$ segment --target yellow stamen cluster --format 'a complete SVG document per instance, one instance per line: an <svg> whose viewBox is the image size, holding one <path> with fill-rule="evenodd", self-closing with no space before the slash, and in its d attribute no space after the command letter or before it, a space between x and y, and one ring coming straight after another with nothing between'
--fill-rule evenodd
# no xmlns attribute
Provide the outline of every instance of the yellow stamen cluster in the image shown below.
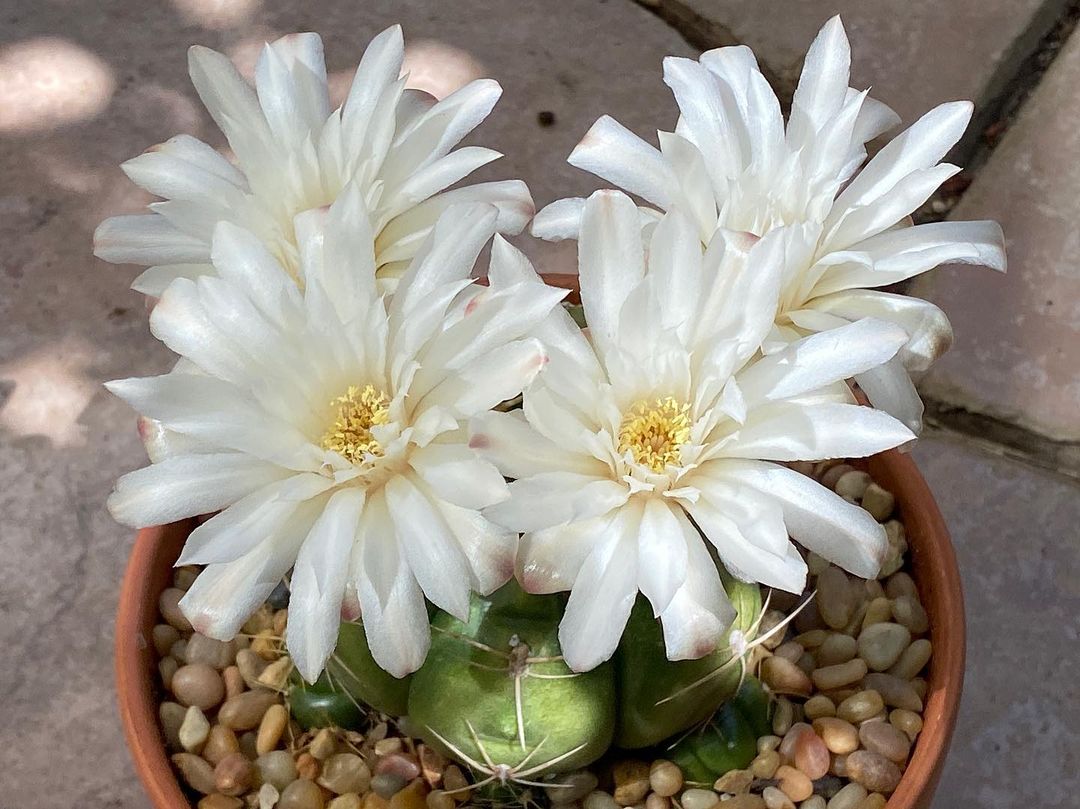
<svg viewBox="0 0 1080 809"><path fill-rule="evenodd" d="M671 464L677 464L680 459L680 448L690 439L691 423L688 404L681 404L671 397L650 401L640 401L633 405L622 421L619 434L619 450L621 454L629 452L635 461L649 467L660 474Z"/></svg>
<svg viewBox="0 0 1080 809"><path fill-rule="evenodd" d="M389 402L386 395L371 385L367 385L362 388L350 385L345 394L332 400L331 406L336 407L336 417L333 425L323 436L321 445L324 449L336 451L352 463L363 463L370 455L381 456L384 450L371 433L372 426L388 423L389 417Z"/></svg>

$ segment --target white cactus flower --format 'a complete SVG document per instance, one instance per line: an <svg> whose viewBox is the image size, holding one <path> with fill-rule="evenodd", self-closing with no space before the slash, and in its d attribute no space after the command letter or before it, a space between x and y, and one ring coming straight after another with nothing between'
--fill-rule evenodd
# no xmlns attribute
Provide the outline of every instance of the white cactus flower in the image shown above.
<svg viewBox="0 0 1080 809"><path fill-rule="evenodd" d="M487 202L499 208L499 232L519 233L535 211L527 186L519 180L483 183L444 191L501 154L479 146L452 148L487 117L502 92L498 83L489 79L476 80L438 102L424 92L405 89L405 77L399 77L404 53L401 26L393 26L376 37L366 50L343 106L331 112L321 37L312 33L292 34L266 46L257 63L254 89L243 79L226 56L200 46L189 50L190 77L207 110L225 135L236 158L235 166L200 140L181 134L124 164L123 169L136 184L166 201L151 204L152 214L116 216L101 223L95 235L95 254L106 261L149 266L132 287L149 295L160 296L172 279L212 273L211 242L218 221L232 222L258 235L288 273L301 281L299 246L293 223L297 213L331 204L351 184L359 187L371 219L378 273L388 286L403 271L442 211L454 203Z"/></svg>
<svg viewBox="0 0 1080 809"><path fill-rule="evenodd" d="M600 191L584 204L579 245L579 273L588 338L560 308L535 332L548 349L549 365L525 393L523 411L484 413L471 421L471 443L511 479L509 499L484 509L485 517L524 534L518 556L518 578L529 593L571 592L559 635L566 662L576 670L589 670L613 654L638 592L645 594L661 621L669 658L687 659L710 653L734 616L711 553L737 578L801 593L808 569L789 537L861 577L876 575L887 548L884 530L871 516L782 462L872 455L913 439L910 429L883 412L854 404L844 380L888 362L908 339L903 328L871 318L803 338L765 357L758 348L773 326L774 311L799 234L776 228L762 239L719 229L702 255L698 228L677 209L663 217L645 240L635 204L620 192Z"/></svg>
<svg viewBox="0 0 1080 809"><path fill-rule="evenodd" d="M940 161L963 134L973 110L970 101L941 104L888 144L859 171L867 155L865 143L900 123L891 109L848 86L851 50L838 16L824 25L808 52L786 126L778 100L759 69L752 51L741 45L704 52L699 61L669 56L664 62L664 79L674 93L681 114L673 133L660 131L658 150L609 117L599 118L568 160L647 201L641 212L643 223L655 222L660 212L679 208L693 222L704 245L718 227L763 236L777 227L798 225L799 259L791 264L783 281L775 325L764 346L770 351L802 336L870 316L898 323L910 337L895 359L856 378L872 402L898 417L916 432L921 428L922 404L908 374L923 371L951 345L951 326L941 309L927 302L878 290L947 263L972 263L1005 270L1004 240L999 225L989 221L912 224L910 215L960 168ZM576 238L584 200L566 198L548 206L534 219L533 234L550 239Z"/></svg>
<svg viewBox="0 0 1080 809"><path fill-rule="evenodd" d="M508 496L506 483L495 467L467 447L466 420L518 395L547 360L540 342L526 335L566 294L543 284L520 254L496 236L488 288L469 279L476 257L495 232L499 212L488 204L453 206L442 216L390 299L376 290L374 241L359 192L354 186L328 209L303 213L295 222L303 291L257 236L230 223L217 224L211 250L216 274L175 280L150 316L153 333L183 358L175 370L163 376L114 381L108 388L173 436L155 463L121 478L107 505L117 521L142 527L220 511L191 533L178 564L207 565L180 603L195 630L214 638L229 639L292 568L287 645L301 674L313 682L334 647L342 611L362 614L373 657L385 670L402 677L422 665L430 641L425 599L465 620L471 591L488 594L512 577L517 535L484 519L479 510ZM514 265L512 282L501 267Z"/></svg>

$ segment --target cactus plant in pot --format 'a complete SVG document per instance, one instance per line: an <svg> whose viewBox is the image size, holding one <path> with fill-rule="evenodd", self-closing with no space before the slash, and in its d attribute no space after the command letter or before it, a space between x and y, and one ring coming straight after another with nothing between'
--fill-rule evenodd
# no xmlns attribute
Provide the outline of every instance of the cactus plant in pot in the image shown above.
<svg viewBox="0 0 1080 809"><path fill-rule="evenodd" d="M921 409L908 377L947 345L947 322L930 304L872 290L949 260L1003 264L999 231L986 222L912 227L906 217L950 170L936 165L966 122L966 107L939 107L851 176L892 113L847 87L847 41L835 20L815 40L787 127L745 48L725 49L664 65L684 117L656 150L602 118L570 158L651 202L642 208L619 190L553 204L535 219L535 235L579 240L579 277L546 280L499 234L523 228L521 185L491 183L433 195L490 154L450 147L491 108L490 83L437 102L402 93L400 32L390 29L369 47L343 109L328 113L319 40L302 34L268 46L257 70L258 96L215 55L193 52L192 79L233 145L243 172L182 137L134 162L132 177L171 199L147 219L106 222L99 234L100 255L155 264L139 286L160 296L150 329L181 357L170 374L109 384L138 411L152 465L121 478L108 506L120 522L142 527L125 583L116 641L121 709L139 770L160 807L441 807L534 803L704 808L720 803L821 806L838 795L903 808L928 802L955 719L963 662L962 606L953 555L933 501L901 446L915 440ZM474 262L491 245L485 284L471 280ZM875 407L857 402L856 382Z"/></svg>

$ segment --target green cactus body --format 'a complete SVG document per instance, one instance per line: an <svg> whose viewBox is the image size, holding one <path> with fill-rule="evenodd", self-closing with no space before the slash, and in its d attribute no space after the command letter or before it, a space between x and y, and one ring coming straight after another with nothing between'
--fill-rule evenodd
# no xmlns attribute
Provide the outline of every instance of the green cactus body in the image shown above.
<svg viewBox="0 0 1080 809"><path fill-rule="evenodd" d="M313 685L307 683L294 671L289 680L287 699L290 713L303 729L331 727L355 728L361 726L364 716L364 710L354 697L334 685L325 671Z"/></svg>
<svg viewBox="0 0 1080 809"><path fill-rule="evenodd" d="M730 770L746 768L756 755L756 739L770 732L768 699L759 682L748 676L735 696L721 706L707 723L687 734L668 750L667 754L682 770L686 779L691 782L709 784Z"/></svg>
<svg viewBox="0 0 1080 809"><path fill-rule="evenodd" d="M729 632L716 651L698 660L669 661L666 656L661 626L653 616L649 602L640 596L636 602L615 658L619 705L615 744L630 749L652 746L704 720L737 691L742 675L742 667L728 647L731 631L750 632L762 608L759 586L737 581L722 572L723 584L738 614Z"/></svg>
<svg viewBox="0 0 1080 809"><path fill-rule="evenodd" d="M528 596L513 582L487 599L474 598L468 624L441 612L434 617L432 645L425 663L413 677L409 698L409 718L431 744L447 754L473 764L504 782L579 768L597 759L610 747L615 721L614 677L609 663L581 675L571 671L561 659L557 631L565 602L564 596Z"/></svg>

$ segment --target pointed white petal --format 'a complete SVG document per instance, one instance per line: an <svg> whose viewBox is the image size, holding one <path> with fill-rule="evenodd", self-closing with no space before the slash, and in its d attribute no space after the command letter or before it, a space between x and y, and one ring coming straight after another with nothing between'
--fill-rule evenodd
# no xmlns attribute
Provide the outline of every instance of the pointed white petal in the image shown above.
<svg viewBox="0 0 1080 809"><path fill-rule="evenodd" d="M620 482L568 472L549 472L510 483L511 498L485 510L485 516L497 523L511 529L526 532L579 521L602 515L625 503L629 495L628 487Z"/></svg>
<svg viewBox="0 0 1080 809"><path fill-rule="evenodd" d="M667 208L672 200L676 179L659 151L612 118L605 115L597 120L574 149L567 160L573 166L596 175L618 187L639 196L663 209Z"/></svg>
<svg viewBox="0 0 1080 809"><path fill-rule="evenodd" d="M479 509L507 499L510 495L505 481L493 465L479 458L474 451L461 444L429 444L429 446L413 451L408 462L439 498L464 508Z"/></svg>
<svg viewBox="0 0 1080 809"><path fill-rule="evenodd" d="M640 590L649 600L653 607L654 615L660 615L670 604L672 599L688 577L688 557L685 527L674 513L682 508L656 497L647 499L642 515L638 533L638 557L639 561L638 584Z"/></svg>
<svg viewBox="0 0 1080 809"><path fill-rule="evenodd" d="M520 410L507 412L489 411L474 417L470 423L469 446L491 462L507 477L514 478L530 477L539 473L564 471L596 477L604 474L608 470L604 464L584 452L576 453L563 449L543 436L530 425Z"/></svg>

